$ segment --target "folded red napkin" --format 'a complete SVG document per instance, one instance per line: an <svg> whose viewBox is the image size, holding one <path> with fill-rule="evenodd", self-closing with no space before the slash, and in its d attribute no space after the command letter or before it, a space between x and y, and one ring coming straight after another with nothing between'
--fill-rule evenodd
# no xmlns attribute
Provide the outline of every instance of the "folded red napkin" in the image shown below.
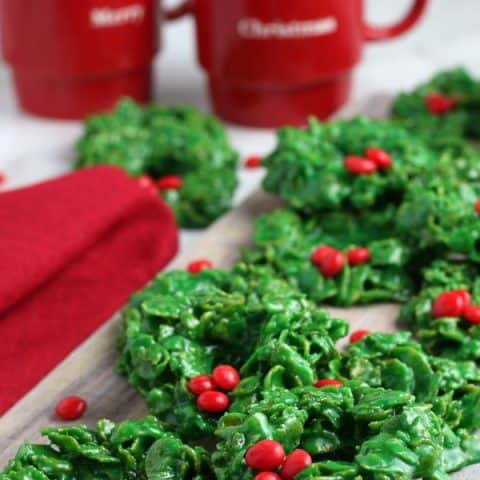
<svg viewBox="0 0 480 480"><path fill-rule="evenodd" d="M115 167L94 167L30 187L0 194L0 366L0 415L27 392L70 352L125 303L131 293L145 285L177 252L178 236L174 217L166 204L138 186L137 182Z"/></svg>

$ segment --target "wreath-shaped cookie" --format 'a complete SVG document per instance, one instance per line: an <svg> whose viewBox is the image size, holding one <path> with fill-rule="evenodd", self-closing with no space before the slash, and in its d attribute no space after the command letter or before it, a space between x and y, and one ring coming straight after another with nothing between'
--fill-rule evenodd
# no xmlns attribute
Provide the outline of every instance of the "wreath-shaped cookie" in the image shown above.
<svg viewBox="0 0 480 480"><path fill-rule="evenodd" d="M339 121L323 124L313 119L306 130L290 128L283 129L278 132L278 142L275 151L264 159L263 164L267 169L267 174L263 183L265 190L277 194L293 208L308 213L333 210L368 209L398 201L403 195L411 180L424 172L428 172L438 161L437 155L428 148L423 141L403 129L385 121L375 121L362 117L349 121Z"/></svg>
<svg viewBox="0 0 480 480"><path fill-rule="evenodd" d="M290 386L311 385L315 380L316 369L336 356L335 342L347 333L347 323L332 318L285 282L275 279L267 269L254 268L238 265L233 273L215 270L205 270L195 275L180 271L160 275L146 289L134 296L124 311L124 322L120 337L121 355L118 364L120 373L127 375L130 382L145 398L151 412L169 424L184 438L192 439L212 436L216 429L219 415L229 407L230 399L218 396L220 401L227 402L218 411L206 405L198 409L197 399L191 392L202 393L196 386L188 383L193 378L210 375L218 365L233 365L238 368L241 376L251 376L250 382L241 382L236 391L246 387L249 396L261 390L267 385L279 383Z"/></svg>
<svg viewBox="0 0 480 480"><path fill-rule="evenodd" d="M86 121L84 134L77 145L76 167L81 168L99 164L110 164L119 166L135 177L139 177L141 184L162 196L172 207L182 227L194 228L205 227L231 208L233 195L237 185L236 170L238 156L229 143L224 127L213 117L202 113L192 107L184 106L163 107L154 105L142 107L129 100L123 100L112 113L94 116Z"/></svg>
<svg viewBox="0 0 480 480"><path fill-rule="evenodd" d="M376 213L362 213L355 215L346 213L329 213L316 217L304 218L290 209L283 209L261 216L256 222L254 232L254 248L244 251L244 261L260 265L268 265L275 273L303 292L314 301L328 304L349 305L388 301L402 302L408 299L414 290L414 285L409 270L412 260L412 249L391 235L395 212L395 208L388 208L384 211Z"/></svg>
<svg viewBox="0 0 480 480"><path fill-rule="evenodd" d="M395 100L392 107L392 116L410 130L415 133L424 136L426 140L430 142L443 141L447 138L463 138L476 139L480 138L480 82L462 67L437 74L427 82L420 85L411 91L400 94Z"/></svg>

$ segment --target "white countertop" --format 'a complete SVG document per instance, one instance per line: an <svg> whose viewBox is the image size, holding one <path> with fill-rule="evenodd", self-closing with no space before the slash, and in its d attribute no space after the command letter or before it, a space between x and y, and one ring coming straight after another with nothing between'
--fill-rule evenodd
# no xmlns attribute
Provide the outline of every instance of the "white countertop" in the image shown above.
<svg viewBox="0 0 480 480"><path fill-rule="evenodd" d="M347 115L364 110L381 115L381 111L372 112L372 105L382 105L382 102L372 102L373 98L389 97L400 90L410 88L439 69L461 64L480 77L480 0L430 0L431 5L419 26L400 39L367 46L362 64L357 69L355 86L351 101L344 111ZM73 144L82 132L80 123L43 120L18 112L7 69L0 64L0 171L7 175L7 183L4 188L11 188L24 185L69 171L73 156ZM190 103L208 111L208 100L204 86L204 77L196 63L192 19L183 19L164 28L163 51L156 61L157 81L155 91L155 100L161 103ZM252 154L265 154L275 145L274 131L229 127L229 133L234 146L245 156ZM409 4L409 0L368 0L368 17L379 22L397 19ZM237 203L259 184L262 172L257 170L241 170ZM182 232L182 248L186 248L200 233Z"/></svg>

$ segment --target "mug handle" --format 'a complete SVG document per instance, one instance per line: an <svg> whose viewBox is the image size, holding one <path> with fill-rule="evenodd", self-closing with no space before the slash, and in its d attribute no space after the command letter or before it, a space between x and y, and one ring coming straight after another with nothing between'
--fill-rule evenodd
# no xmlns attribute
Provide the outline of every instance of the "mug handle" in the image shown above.
<svg viewBox="0 0 480 480"><path fill-rule="evenodd" d="M427 6L429 0L415 0L410 10L404 18L394 25L382 27L373 26L366 23L364 25L364 36L367 41L380 41L396 37L404 33L412 27L420 18Z"/></svg>
<svg viewBox="0 0 480 480"><path fill-rule="evenodd" d="M163 13L166 19L170 21L171 20L176 20L187 14L192 13L193 9L193 0L186 0L178 6L170 9L165 9Z"/></svg>

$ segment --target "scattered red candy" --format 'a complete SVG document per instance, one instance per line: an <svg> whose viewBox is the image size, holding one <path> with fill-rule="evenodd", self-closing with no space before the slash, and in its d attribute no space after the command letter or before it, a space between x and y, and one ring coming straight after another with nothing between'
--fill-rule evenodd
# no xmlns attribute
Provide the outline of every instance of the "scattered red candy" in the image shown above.
<svg viewBox="0 0 480 480"><path fill-rule="evenodd" d="M246 168L250 169L254 169L260 167L262 162L262 157L258 155L251 155L246 159L244 164Z"/></svg>
<svg viewBox="0 0 480 480"><path fill-rule="evenodd" d="M137 181L141 188L143 188L153 195L156 196L158 195L158 189L155 183L155 182L150 176L146 175L142 175L137 178Z"/></svg>
<svg viewBox="0 0 480 480"><path fill-rule="evenodd" d="M260 472L260 473L256 475L254 480L282 480L280 476L277 474L273 472L270 472L266 471L264 472Z"/></svg>
<svg viewBox="0 0 480 480"><path fill-rule="evenodd" d="M327 245L323 245L316 248L311 255L311 259L312 263L318 266L323 258L329 253L336 250L332 247Z"/></svg>
<svg viewBox="0 0 480 480"><path fill-rule="evenodd" d="M331 277L335 276L341 272L344 266L344 259L343 254L339 251L333 249L330 252L326 253L320 261L318 265L320 272L326 277Z"/></svg>
<svg viewBox="0 0 480 480"><path fill-rule="evenodd" d="M315 383L315 387L320 388L326 387L329 386L338 387L342 386L342 382L338 380L332 379L320 379Z"/></svg>
<svg viewBox="0 0 480 480"><path fill-rule="evenodd" d="M233 367L229 365L219 365L213 370L212 375L213 380L216 386L223 390L230 391L234 389L239 384L240 380L240 376L237 370Z"/></svg>
<svg viewBox="0 0 480 480"><path fill-rule="evenodd" d="M453 109L457 103L455 99L446 95L439 93L431 93L425 97L425 105L428 110L432 113L437 115L441 115L447 113Z"/></svg>
<svg viewBox="0 0 480 480"><path fill-rule="evenodd" d="M377 165L372 161L368 159L358 156L351 155L344 158L344 167L351 173L357 175L368 175L374 173L377 169Z"/></svg>
<svg viewBox="0 0 480 480"><path fill-rule="evenodd" d="M212 413L219 413L223 412L228 409L230 402L228 396L221 392L215 391L207 391L200 394L197 398L197 407L201 410Z"/></svg>
<svg viewBox="0 0 480 480"><path fill-rule="evenodd" d="M273 440L261 440L248 449L245 455L245 459L248 466L257 470L273 470L280 466L284 460L285 454L283 446L279 443Z"/></svg>
<svg viewBox="0 0 480 480"><path fill-rule="evenodd" d="M199 273L203 270L205 269L209 269L213 268L213 266L212 262L207 259L198 259L200 260L193 261L189 263L187 269L190 273L195 274Z"/></svg>
<svg viewBox="0 0 480 480"><path fill-rule="evenodd" d="M167 175L158 179L157 182L158 189L161 191L170 190L177 190L181 188L183 184L183 182L182 178L176 175Z"/></svg>
<svg viewBox="0 0 480 480"><path fill-rule="evenodd" d="M354 343L359 341L369 334L371 332L368 330L358 330L354 332L353 331L349 338L350 343Z"/></svg>
<svg viewBox="0 0 480 480"><path fill-rule="evenodd" d="M301 449L297 449L288 455L280 471L280 474L283 480L293 480L297 474L312 464L312 459L309 453Z"/></svg>
<svg viewBox="0 0 480 480"><path fill-rule="evenodd" d="M456 291L447 291L442 293L435 299L433 303L432 310L433 315L437 318L444 317L457 317L462 315L465 307L466 307L463 293Z"/></svg>
<svg viewBox="0 0 480 480"><path fill-rule="evenodd" d="M188 388L191 393L195 395L199 395L204 392L213 390L215 389L215 385L213 380L210 376L206 375L199 375L192 378L188 383Z"/></svg>
<svg viewBox="0 0 480 480"><path fill-rule="evenodd" d="M366 150L366 155L367 159L375 163L378 168L385 169L392 167L392 159L388 152L382 149L374 147L371 147Z"/></svg>
<svg viewBox="0 0 480 480"><path fill-rule="evenodd" d="M79 418L83 415L87 408L87 402L80 397L76 396L69 396L60 400L57 404L55 408L55 412L58 418L65 420L75 420Z"/></svg>
<svg viewBox="0 0 480 480"><path fill-rule="evenodd" d="M347 258L349 265L354 266L364 263L368 262L370 259L370 252L368 248L362 247L356 247L351 249L347 253Z"/></svg>
<svg viewBox="0 0 480 480"><path fill-rule="evenodd" d="M478 199L475 204L475 209L478 214L480 214L480 199Z"/></svg>
<svg viewBox="0 0 480 480"><path fill-rule="evenodd" d="M466 320L470 323L475 324L480 324L480 306L474 305L467 305L464 310L463 315Z"/></svg>

